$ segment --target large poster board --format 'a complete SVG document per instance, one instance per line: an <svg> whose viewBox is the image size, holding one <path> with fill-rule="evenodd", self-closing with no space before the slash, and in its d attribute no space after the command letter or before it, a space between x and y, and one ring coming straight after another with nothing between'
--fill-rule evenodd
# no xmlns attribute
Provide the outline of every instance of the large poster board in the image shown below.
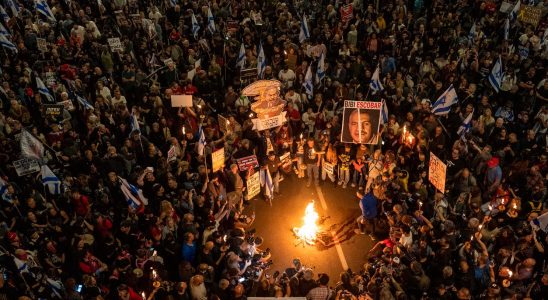
<svg viewBox="0 0 548 300"><path fill-rule="evenodd" d="M345 143L366 144L377 144L379 135L380 123L381 118L382 102L355 101L345 100L344 102L343 119L343 126L341 138L341 142Z"/></svg>
<svg viewBox="0 0 548 300"><path fill-rule="evenodd" d="M225 159L225 153L224 148L222 148L212 153L212 171L215 172L222 169L224 165Z"/></svg>
<svg viewBox="0 0 548 300"><path fill-rule="evenodd" d="M442 193L446 192L445 191L446 171L447 166L437 156L430 152L429 171L428 177L431 184L438 190Z"/></svg>
<svg viewBox="0 0 548 300"><path fill-rule="evenodd" d="M238 159L237 160L238 167L240 171L247 171L249 168L250 167L254 168L259 167L258 161L256 155L252 155L250 156L249 156Z"/></svg>
<svg viewBox="0 0 548 300"><path fill-rule="evenodd" d="M247 180L246 182L247 190L248 195L247 193L248 200L252 199L253 198L258 195L259 195L261 189L260 185L260 181L259 172L256 172L250 176Z"/></svg>

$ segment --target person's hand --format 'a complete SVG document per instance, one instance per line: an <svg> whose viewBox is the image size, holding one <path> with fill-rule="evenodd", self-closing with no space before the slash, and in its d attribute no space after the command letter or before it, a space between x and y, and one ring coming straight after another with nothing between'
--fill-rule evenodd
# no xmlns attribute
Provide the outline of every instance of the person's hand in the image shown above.
<svg viewBox="0 0 548 300"><path fill-rule="evenodd" d="M247 267L251 265L251 260L246 260L245 265Z"/></svg>
<svg viewBox="0 0 548 300"><path fill-rule="evenodd" d="M481 232L476 232L474 235L475 239L479 241L480 239L481 241L482 236Z"/></svg>

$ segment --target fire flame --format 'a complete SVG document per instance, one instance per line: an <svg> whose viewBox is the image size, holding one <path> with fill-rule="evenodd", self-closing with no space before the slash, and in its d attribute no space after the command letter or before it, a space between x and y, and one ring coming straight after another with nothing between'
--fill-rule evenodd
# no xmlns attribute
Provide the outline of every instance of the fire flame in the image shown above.
<svg viewBox="0 0 548 300"><path fill-rule="evenodd" d="M318 227L316 223L319 218L318 214L314 208L314 203L312 200L307 206L305 210L305 214L303 218L304 222L303 226L299 228L295 228L294 231L297 237L309 244L314 244L316 240L316 236L318 231Z"/></svg>

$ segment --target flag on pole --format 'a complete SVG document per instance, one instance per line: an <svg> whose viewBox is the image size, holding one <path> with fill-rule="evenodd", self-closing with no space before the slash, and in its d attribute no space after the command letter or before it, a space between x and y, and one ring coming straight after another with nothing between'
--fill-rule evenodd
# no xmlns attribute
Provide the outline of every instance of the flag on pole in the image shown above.
<svg viewBox="0 0 548 300"><path fill-rule="evenodd" d="M472 119L474 112L473 110L463 121L457 132L458 135L462 137L467 133L470 131L472 124Z"/></svg>
<svg viewBox="0 0 548 300"><path fill-rule="evenodd" d="M470 29L468 36L468 39L470 43L472 43L476 37L477 36L476 27L476 23L474 23Z"/></svg>
<svg viewBox="0 0 548 300"><path fill-rule="evenodd" d="M303 85L305 89L305 91L309 98L311 99L313 95L313 88L314 88L312 76L311 67L309 64L304 80Z"/></svg>
<svg viewBox="0 0 548 300"><path fill-rule="evenodd" d="M120 184L120 188L124 196L129 209L134 212L139 212L144 210L144 206L148 204L148 199L143 195L142 191L133 185L129 183L124 178L118 177Z"/></svg>
<svg viewBox="0 0 548 300"><path fill-rule="evenodd" d="M20 143L21 153L23 157L32 158L42 162L44 155L44 146L41 141L36 138L30 133L26 130L22 130L20 139Z"/></svg>
<svg viewBox="0 0 548 300"><path fill-rule="evenodd" d="M316 73L316 84L321 83L325 76L325 56L323 52L322 52L319 58Z"/></svg>
<svg viewBox="0 0 548 300"><path fill-rule="evenodd" d="M194 14L193 12L191 17L192 27L192 32L195 39L197 39L199 30L200 30L200 27Z"/></svg>
<svg viewBox="0 0 548 300"><path fill-rule="evenodd" d="M381 120L381 124L387 124L388 122L388 109L385 100L383 100L382 103L382 109L381 114L382 118Z"/></svg>
<svg viewBox="0 0 548 300"><path fill-rule="evenodd" d="M497 94L500 90L501 85L503 77L501 56L499 56L488 78L489 81L492 86L497 92Z"/></svg>
<svg viewBox="0 0 548 300"><path fill-rule="evenodd" d="M171 7L175 7L177 4L178 0L169 0L169 3Z"/></svg>
<svg viewBox="0 0 548 300"><path fill-rule="evenodd" d="M311 38L310 37L310 33L308 27L306 16L303 13L303 17L301 21L301 25L299 37L299 42L302 43L307 39Z"/></svg>
<svg viewBox="0 0 548 300"><path fill-rule="evenodd" d="M9 40L7 39L6 35L2 34L0 34L0 43L2 46L3 47L7 48L15 52L16 53L18 53L17 46Z"/></svg>
<svg viewBox="0 0 548 300"><path fill-rule="evenodd" d="M55 100L53 96L49 90L45 85L38 75L35 76L37 88L40 94L41 94L46 98L48 102L55 102Z"/></svg>
<svg viewBox="0 0 548 300"><path fill-rule="evenodd" d="M516 19L519 14L519 13L521 6L521 0L518 0L514 6L511 12L510 13L510 19L512 20Z"/></svg>
<svg viewBox="0 0 548 300"><path fill-rule="evenodd" d="M504 27L504 40L508 40L509 36L510 25L510 21L507 17L505 20Z"/></svg>
<svg viewBox="0 0 548 300"><path fill-rule="evenodd" d="M239 55L238 53L238 58L236 64L236 66L242 69L245 67L246 59L246 54L244 44L242 41L240 48Z"/></svg>
<svg viewBox="0 0 548 300"><path fill-rule="evenodd" d="M455 90L452 84L436 101L433 105L432 108L431 112L435 114L436 115L444 115L448 114L450 110L452 105L458 103L458 98Z"/></svg>
<svg viewBox="0 0 548 300"><path fill-rule="evenodd" d="M200 156L204 156L205 152L206 141L205 136L203 130L204 129L200 126L198 137L197 149L196 150L198 155Z"/></svg>
<svg viewBox="0 0 548 300"><path fill-rule="evenodd" d="M370 87L373 92L381 91L385 89L384 88L380 80L380 69L381 68L377 67L371 78Z"/></svg>
<svg viewBox="0 0 548 300"><path fill-rule="evenodd" d="M17 17L20 10L20 9L16 1L14 0L5 0L5 3L7 7L11 10L13 16L16 17Z"/></svg>
<svg viewBox="0 0 548 300"><path fill-rule="evenodd" d="M216 30L214 19L214 18L211 11L210 7L208 5L208 12L207 10L208 15L207 26L208 30L212 33L214 33Z"/></svg>
<svg viewBox="0 0 548 300"><path fill-rule="evenodd" d="M76 94L76 96L77 100L84 109L89 110L94 110L94 107L83 97Z"/></svg>
<svg viewBox="0 0 548 300"><path fill-rule="evenodd" d="M257 64L258 78L261 79L263 78L264 73L266 66L266 60L262 45L263 44L260 44L259 49L259 53L257 59Z"/></svg>
<svg viewBox="0 0 548 300"><path fill-rule="evenodd" d="M8 15L3 6L0 5L0 17L3 21L7 23L10 19L9 15Z"/></svg>
<svg viewBox="0 0 548 300"><path fill-rule="evenodd" d="M46 17L47 19L51 21L56 22L56 20L49 6L45 0L35 0L35 4L36 10Z"/></svg>
<svg viewBox="0 0 548 300"><path fill-rule="evenodd" d="M268 199L272 199L274 195L274 188L271 175L267 167L266 169L261 170L260 177L260 184L265 187L265 197Z"/></svg>
<svg viewBox="0 0 548 300"><path fill-rule="evenodd" d="M2 23L0 23L0 35L3 35L7 37L11 36L10 32L6 29Z"/></svg>
<svg viewBox="0 0 548 300"><path fill-rule="evenodd" d="M42 165L41 170L42 184L47 188L50 193L50 194L57 195L61 193L61 181L52 171L47 165Z"/></svg>
<svg viewBox="0 0 548 300"><path fill-rule="evenodd" d="M132 113L130 117L130 122L131 134L135 132L141 133L140 130L140 126L136 116L135 116L133 112Z"/></svg>

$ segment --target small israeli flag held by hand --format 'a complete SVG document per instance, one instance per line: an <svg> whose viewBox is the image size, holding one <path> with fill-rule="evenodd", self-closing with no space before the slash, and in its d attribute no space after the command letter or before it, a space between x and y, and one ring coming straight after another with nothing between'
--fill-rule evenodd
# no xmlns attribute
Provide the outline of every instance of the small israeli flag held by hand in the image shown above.
<svg viewBox="0 0 548 300"><path fill-rule="evenodd" d="M488 78L489 81L492 86L496 91L498 93L500 90L501 85L503 77L501 57L499 55L499 57L494 66Z"/></svg>

